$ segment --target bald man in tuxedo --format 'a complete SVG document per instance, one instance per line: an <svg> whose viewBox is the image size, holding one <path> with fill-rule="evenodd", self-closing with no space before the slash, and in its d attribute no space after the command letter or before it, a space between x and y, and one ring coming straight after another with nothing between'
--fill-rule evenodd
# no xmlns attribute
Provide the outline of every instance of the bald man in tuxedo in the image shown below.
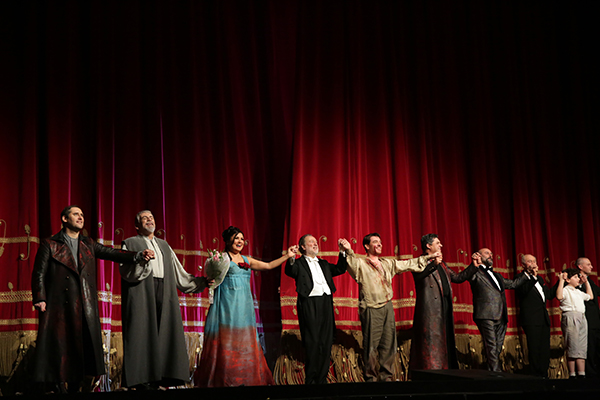
<svg viewBox="0 0 600 400"><path fill-rule="evenodd" d="M550 318L547 309L547 301L552 298L551 289L545 285L544 281L538 274L538 267L536 258L530 254L526 254L521 257L521 262L525 270L515 277L518 278L522 276L527 278L523 284L516 289L516 293L519 300L520 311L519 312L519 322L525 333L527 342L529 363L531 368L532 374L540 377L547 378L548 374L550 355Z"/></svg>
<svg viewBox="0 0 600 400"><path fill-rule="evenodd" d="M472 256L474 266L478 268L477 272L469 279L473 297L473 318L481 334L489 370L495 372L502 372L499 357L502 349L507 328L508 318L506 297L505 290L518 288L527 279L524 275L513 280L505 279L498 273L493 271L493 254L489 248L482 248Z"/></svg>

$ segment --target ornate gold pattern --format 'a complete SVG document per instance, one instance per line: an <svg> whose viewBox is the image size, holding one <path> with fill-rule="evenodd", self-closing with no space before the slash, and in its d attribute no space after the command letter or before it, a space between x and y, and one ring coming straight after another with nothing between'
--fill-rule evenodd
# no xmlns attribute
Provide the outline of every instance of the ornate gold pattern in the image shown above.
<svg viewBox="0 0 600 400"><path fill-rule="evenodd" d="M0 319L0 326L24 325L31 324L37 324L39 319L35 318L17 318L15 319Z"/></svg>
<svg viewBox="0 0 600 400"><path fill-rule="evenodd" d="M4 238L0 238L0 243L5 244L28 243L28 239L30 242L39 244L40 243L40 239L36 237L30 236L29 239L26 235L22 237Z"/></svg>
<svg viewBox="0 0 600 400"><path fill-rule="evenodd" d="M16 291L11 290L10 292L0 292L0 303L7 303L28 302L32 302L32 294L30 290L26 290Z"/></svg>

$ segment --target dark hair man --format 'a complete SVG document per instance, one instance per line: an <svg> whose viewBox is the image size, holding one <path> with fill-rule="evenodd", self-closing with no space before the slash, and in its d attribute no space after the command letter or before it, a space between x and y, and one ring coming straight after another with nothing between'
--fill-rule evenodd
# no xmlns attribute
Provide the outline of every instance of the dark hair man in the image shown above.
<svg viewBox="0 0 600 400"><path fill-rule="evenodd" d="M106 247L81 234L84 224L84 215L80 207L72 205L65 208L61 214L63 229L51 238L42 241L36 255L32 276L32 293L34 306L40 311L33 381L51 383L57 386L54 390L62 392L78 392L85 377L94 377L106 373L104 364L96 282L96 258L119 262L147 262L154 256L154 252L150 250L131 252Z"/></svg>

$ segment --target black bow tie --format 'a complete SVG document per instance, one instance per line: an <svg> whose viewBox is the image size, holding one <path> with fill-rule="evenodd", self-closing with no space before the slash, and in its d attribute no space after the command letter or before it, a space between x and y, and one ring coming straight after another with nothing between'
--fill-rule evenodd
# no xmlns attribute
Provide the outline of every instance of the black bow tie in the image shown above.
<svg viewBox="0 0 600 400"><path fill-rule="evenodd" d="M482 265L480 268L484 271L492 271L493 273L493 267L489 266L491 267L489 267Z"/></svg>

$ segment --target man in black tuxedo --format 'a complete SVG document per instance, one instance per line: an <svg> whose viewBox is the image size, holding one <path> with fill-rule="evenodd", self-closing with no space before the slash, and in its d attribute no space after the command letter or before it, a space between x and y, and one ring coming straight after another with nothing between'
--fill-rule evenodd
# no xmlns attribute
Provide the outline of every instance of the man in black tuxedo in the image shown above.
<svg viewBox="0 0 600 400"><path fill-rule="evenodd" d="M586 275L587 279L594 294L594 298L589 301L584 302L586 310L585 313L588 325L588 341L587 356L585 368L587 378L598 378L600 375L600 310L598 302L598 298L600 295L600 288L589 278L593 267L590 260L584 257L579 257L576 262L576 266L582 273ZM580 285L579 289L586 293L585 285Z"/></svg>
<svg viewBox="0 0 600 400"><path fill-rule="evenodd" d="M524 269L524 271L515 278L526 277L525 283L518 287L516 291L520 306L519 319L521 325L526 335L529 358L529 362L533 375L547 378L550 358L550 320L546 305L546 302L552 297L551 293L551 289L546 286L543 279L538 276L538 267L536 258L530 254L526 254L521 257L521 261Z"/></svg>
<svg viewBox="0 0 600 400"><path fill-rule="evenodd" d="M499 358L503 345L508 322L505 289L514 289L524 283L527 278L522 276L513 280L504 279L499 273L493 271L493 255L490 249L483 248L472 255L473 260L472 264L479 270L470 278L469 282L472 290L474 311L473 318L481 334L489 370L502 373Z"/></svg>
<svg viewBox="0 0 600 400"><path fill-rule="evenodd" d="M288 260L285 269L285 274L296 280L297 302L297 308L300 331L306 355L305 374L305 384L322 383L327 383L326 378L329 370L331 350L335 333L335 323L332 294L337 290L332 278L345 272L347 268L345 254L341 251L336 265L316 257L319 250L318 242L314 236L307 234L300 238L298 248L302 256L297 259L292 258Z"/></svg>

